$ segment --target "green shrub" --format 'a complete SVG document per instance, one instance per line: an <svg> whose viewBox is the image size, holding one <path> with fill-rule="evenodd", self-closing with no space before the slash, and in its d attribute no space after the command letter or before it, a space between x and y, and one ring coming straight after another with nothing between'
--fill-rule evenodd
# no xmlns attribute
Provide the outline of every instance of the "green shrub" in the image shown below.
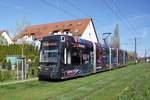
<svg viewBox="0 0 150 100"><path fill-rule="evenodd" d="M134 65L135 63L135 61L128 61L128 65Z"/></svg>
<svg viewBox="0 0 150 100"><path fill-rule="evenodd" d="M38 67L37 66L33 66L29 68L28 73L28 77L37 77L38 73Z"/></svg>
<svg viewBox="0 0 150 100"><path fill-rule="evenodd" d="M14 75L13 71L9 71L7 70L5 71L0 71L0 81L4 81L7 80L12 79Z"/></svg>

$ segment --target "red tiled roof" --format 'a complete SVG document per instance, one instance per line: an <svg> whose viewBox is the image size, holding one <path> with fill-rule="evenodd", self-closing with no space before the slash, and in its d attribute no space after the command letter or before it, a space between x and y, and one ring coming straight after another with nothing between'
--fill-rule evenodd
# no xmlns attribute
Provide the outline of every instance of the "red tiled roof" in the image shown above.
<svg viewBox="0 0 150 100"><path fill-rule="evenodd" d="M89 23L91 20L91 18L86 18L82 19L76 20L71 20L60 22L49 23L47 24L34 25L27 27L23 33L24 35L27 34L25 35L30 35L34 34L35 35L37 39L41 39L42 37L47 35L49 34L57 31L58 32L68 31L72 33L74 37L75 36L81 36Z"/></svg>

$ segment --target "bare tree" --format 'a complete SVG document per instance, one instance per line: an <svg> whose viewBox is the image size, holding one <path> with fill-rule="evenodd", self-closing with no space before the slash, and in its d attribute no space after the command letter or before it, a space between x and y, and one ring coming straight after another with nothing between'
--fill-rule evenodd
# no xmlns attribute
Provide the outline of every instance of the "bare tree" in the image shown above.
<svg viewBox="0 0 150 100"><path fill-rule="evenodd" d="M21 18L22 19L15 23L17 24L15 26L12 30L13 34L14 32L14 37L12 38L16 39L21 38L24 34L26 28L31 25L30 20L29 22L25 16Z"/></svg>
<svg viewBox="0 0 150 100"><path fill-rule="evenodd" d="M15 28L11 31L15 34L14 35L13 39L16 40L23 37L25 35L25 31L28 26L30 26L30 22L25 18L27 17L23 17L20 21L17 22ZM21 74L22 79L26 79L26 57L24 55L24 44L22 41L22 53L20 59L22 60L22 64L21 66L22 72L21 70L22 76ZM17 75L19 75L19 71L17 67Z"/></svg>

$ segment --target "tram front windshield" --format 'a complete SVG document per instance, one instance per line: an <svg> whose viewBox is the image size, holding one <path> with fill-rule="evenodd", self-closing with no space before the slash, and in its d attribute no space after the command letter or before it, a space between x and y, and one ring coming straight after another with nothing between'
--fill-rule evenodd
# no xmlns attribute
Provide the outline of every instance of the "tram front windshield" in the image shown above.
<svg viewBox="0 0 150 100"><path fill-rule="evenodd" d="M51 63L57 63L58 55L58 47L56 46L49 46L47 47L42 47L42 48L40 52L40 62L49 63L53 62Z"/></svg>

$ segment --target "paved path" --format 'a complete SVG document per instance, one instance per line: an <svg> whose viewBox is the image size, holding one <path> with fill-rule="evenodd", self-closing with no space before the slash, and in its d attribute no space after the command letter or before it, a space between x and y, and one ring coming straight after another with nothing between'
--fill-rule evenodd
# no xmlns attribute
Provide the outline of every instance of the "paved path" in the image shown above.
<svg viewBox="0 0 150 100"><path fill-rule="evenodd" d="M4 83L0 83L0 86L12 84L21 83L30 81L37 80L39 79L37 78L30 78L32 79L21 80L9 82Z"/></svg>

